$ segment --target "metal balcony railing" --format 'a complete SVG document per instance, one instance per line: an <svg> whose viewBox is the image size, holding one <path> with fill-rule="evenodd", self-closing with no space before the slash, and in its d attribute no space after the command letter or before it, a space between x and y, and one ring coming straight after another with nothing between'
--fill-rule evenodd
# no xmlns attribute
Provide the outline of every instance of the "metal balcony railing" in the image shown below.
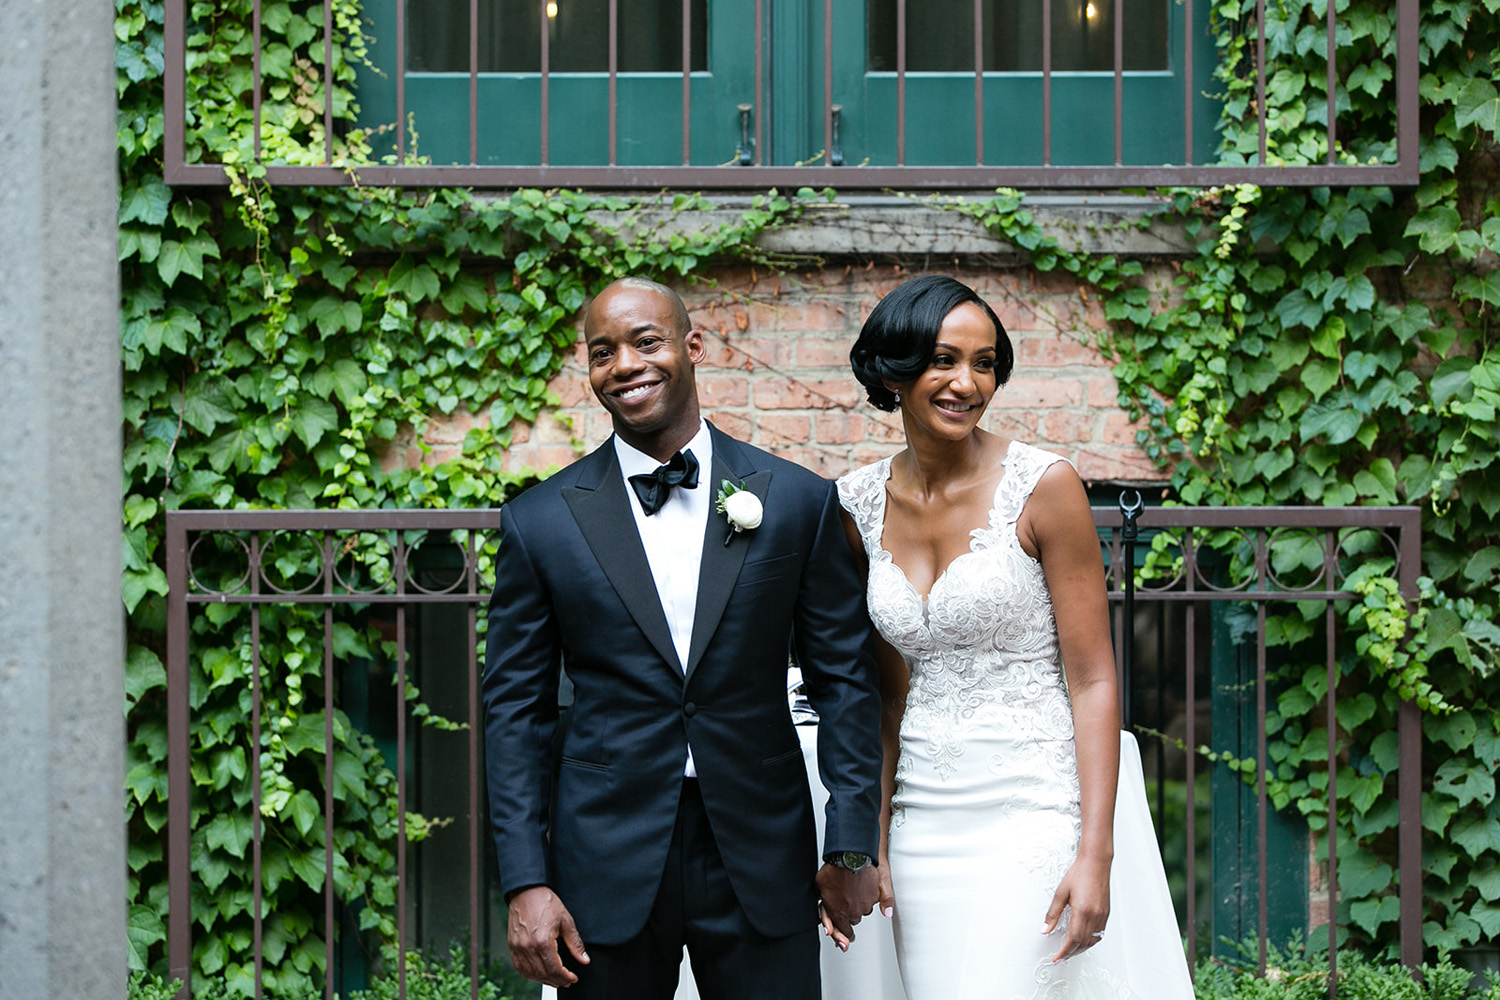
<svg viewBox="0 0 1500 1000"><path fill-rule="evenodd" d="M245 794L253 831L248 853L253 885L253 956L236 959L252 965L260 998L265 921L262 885L261 747L268 685L276 685L281 669L262 660L262 639L301 644L308 662L321 662L321 690L303 690L301 712L322 717L324 771L321 786L307 789L320 804L325 843L335 844L334 716L373 665L344 661L335 651L335 623L375 623L393 644L380 672L391 680L391 719L377 720L391 742L385 750L395 779L399 812L434 809L455 819L439 844L409 845L402 825L396 843L398 970L411 947L447 940L433 928L463 936L475 984L481 956L503 946L503 934L488 933L494 877L486 819L476 617L489 596L479 557L497 539L497 510L308 511L172 511L166 522L168 767L167 874L169 885L168 961L170 977L189 982L193 956L192 769L193 610L210 604L248 607L250 660L242 682L251 714ZM1198 679L1214 608L1254 608L1256 635L1235 645L1235 654L1255 663L1243 697L1254 699L1254 759L1259 771L1254 822L1218 827L1253 848L1262 968L1267 935L1267 610L1321 602L1326 635L1329 831L1336 832L1334 783L1341 753L1336 711L1340 650L1346 651L1336 603L1358 599L1347 583L1351 573L1380 559L1408 602L1416 599L1420 559L1420 511L1416 508L1150 508L1139 515L1142 532L1167 534L1174 575L1128 588L1121 510L1093 509L1107 561L1121 673L1126 672L1126 606L1183 609L1170 668L1164 656L1154 670L1169 681L1186 714L1179 727L1188 748L1215 741ZM1421 740L1418 708L1405 702L1398 713L1398 870L1400 955L1410 967L1421 963ZM434 750L445 785L439 802L413 802L414 742L406 693L412 671L419 671L424 698L446 685L449 717L464 725ZM1194 804L1198 755L1169 749L1186 773L1186 858L1168 857L1168 869L1186 868L1188 895L1180 912L1189 948L1208 923L1195 902L1195 828L1212 810ZM325 995L334 997L341 940L358 932L334 886L336 851L327 851L321 885L302 891L322 897ZM440 852L448 882L419 894L409 857L416 848ZM324 634L282 635L276 611L297 605L320 608ZM1320 557L1318 566L1279 572L1273 549L1290 536ZM1337 963L1338 892L1333 889L1327 906L1330 965ZM382 543L384 570L371 576L357 550ZM1329 842L1327 885L1337 887L1337 845ZM288 579L280 556L300 552L300 575ZM1221 559L1225 534L1237 538L1230 566ZM1211 896L1254 892L1213 883ZM1280 867L1306 866L1306 856L1277 860ZM1122 687L1127 699L1135 685L1125 675ZM446 607L442 621L421 617ZM419 872L436 878L436 864ZM1252 881L1248 871L1230 881ZM1244 788L1237 771L1230 784Z"/></svg>
<svg viewBox="0 0 1500 1000"><path fill-rule="evenodd" d="M895 71L877 85L881 96L864 117L870 129L888 129L886 110L894 116L894 155L855 163L844 155L851 88L874 91L865 53L845 39L864 36L866 9L839 0L803 1L822 29L810 28L795 43L808 49L795 103L768 80L788 39L767 29L772 4L753 2L753 70L744 74L750 95L736 105L716 96L712 142L696 140L705 126L698 106L708 99L690 46L692 1L682 0L679 124L675 136L628 137L622 133L621 86L632 75L619 69L620 0L608 0L608 67L592 74L602 105L575 106L559 98L559 82L590 75L559 73L550 66L549 31L538 30L539 72L526 74L526 88L497 101L491 85L520 77L480 68L480 0L468 0L468 71L446 73L443 102L457 103L466 83L467 151L446 162L418 162L406 131L412 87L432 77L408 69L408 0L394 0L393 39L383 39L381 72L394 90L393 162L349 167L336 161L333 101L321 100L325 148L321 165L294 165L265 161L262 148L262 0L253 0L251 88L255 156L272 184L411 186L757 189L831 186L840 189L1100 188L1215 185L1246 182L1267 185L1412 185L1418 181L1418 1L1396 0L1394 91L1394 163L1339 163L1341 135L1334 99L1326 101L1326 163L1283 166L1268 155L1267 84L1278 68L1267 62L1265 0L1258 0L1251 30L1259 144L1258 162L1245 166L1194 162L1204 140L1205 70L1218 55L1194 30L1172 29L1180 42L1169 55L1174 93L1159 110L1126 99L1133 71L1126 69L1125 16L1113 17L1113 69L1083 75L1053 66L1053 0L1040 0L1040 72L1006 74L985 69L983 38L988 29L984 0L974 0L972 96L960 98L964 74L950 74L942 103L911 98L934 75L908 69L906 0L896 0ZM165 179L170 185L224 184L221 164L187 161L189 107L185 69L189 21L186 0L165 0ZM961 162L918 163L909 154L913 126L945 129L973 153ZM1112 151L1084 163L1056 152L1088 105L1089 131L1113 130ZM811 117L801 134L823 140L815 160L799 159L786 141L774 159L765 156L783 119ZM317 63L324 96L334 88L333 0L322 0L322 44L309 43L306 57ZM607 135L596 163L558 157L558 134L582 126ZM1160 156L1127 154L1127 138L1144 120L1167 130ZM1326 93L1335 94L1338 80L1338 5L1329 3L1326 18ZM1041 137L1035 161L1016 161L998 140L1015 134L1017 121ZM1185 25L1204 15L1209 0L1177 0ZM1085 100L1073 89L1060 111L1057 88L1094 76ZM1021 90L995 91L1004 80L1030 76ZM658 86L649 103L671 102L670 90ZM540 0L542 25L558 3ZM625 138L648 151L621 155ZM1099 106L1112 101L1110 125ZM456 111L443 126L457 132Z"/></svg>

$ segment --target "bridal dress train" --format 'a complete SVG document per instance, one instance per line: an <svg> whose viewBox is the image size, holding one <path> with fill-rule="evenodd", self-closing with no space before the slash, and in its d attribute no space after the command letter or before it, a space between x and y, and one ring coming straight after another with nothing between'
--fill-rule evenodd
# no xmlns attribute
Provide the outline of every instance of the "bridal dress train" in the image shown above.
<svg viewBox="0 0 1500 1000"><path fill-rule="evenodd" d="M1081 830L1073 719L1060 658L1052 604L1041 566L1020 547L1015 525L1035 485L1058 456L1012 441L986 526L972 531L970 548L936 579L925 601L882 546L889 459L862 468L839 480L840 499L858 526L869 561L868 609L883 638L902 654L912 674L901 730L889 848L895 899L895 947L909 1000L1129 1000L1192 1000L1192 989L1146 801L1138 749L1131 735L1123 732L1118 797L1115 814L1110 917L1102 940L1082 955L1054 965L1051 960L1065 940L1065 921L1049 936L1040 931L1054 891L1075 857Z"/></svg>

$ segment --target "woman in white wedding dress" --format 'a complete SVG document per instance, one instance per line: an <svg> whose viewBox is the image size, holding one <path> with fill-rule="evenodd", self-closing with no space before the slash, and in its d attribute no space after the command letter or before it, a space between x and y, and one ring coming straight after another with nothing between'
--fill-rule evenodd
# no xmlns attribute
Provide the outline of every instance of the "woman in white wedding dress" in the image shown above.
<svg viewBox="0 0 1500 1000"><path fill-rule="evenodd" d="M910 1000L1112 998L1190 999L1193 992L1145 801L1137 748L1121 729L1101 555L1082 483L1070 464L1054 455L979 429L984 410L1012 367L1012 349L998 318L973 291L949 277L927 276L904 283L876 305L850 355L873 406L901 414L908 446L896 456L852 472L838 483L851 542L868 560L868 609L879 633L886 763L881 908L894 911L897 953Z"/></svg>

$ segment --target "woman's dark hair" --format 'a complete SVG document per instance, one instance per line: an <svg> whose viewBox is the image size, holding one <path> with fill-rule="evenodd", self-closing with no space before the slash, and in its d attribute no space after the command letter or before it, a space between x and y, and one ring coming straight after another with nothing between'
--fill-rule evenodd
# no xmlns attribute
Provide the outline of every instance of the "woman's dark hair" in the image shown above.
<svg viewBox="0 0 1500 1000"><path fill-rule="evenodd" d="M926 275L902 283L875 306L850 352L850 362L856 379L866 388L870 404L887 413L897 408L896 396L884 383L910 383L928 367L941 325L949 313L959 305L971 302L978 305L992 322L996 332L996 385L1005 384L1015 364L1012 345L1000 320L984 300L969 287L946 275Z"/></svg>

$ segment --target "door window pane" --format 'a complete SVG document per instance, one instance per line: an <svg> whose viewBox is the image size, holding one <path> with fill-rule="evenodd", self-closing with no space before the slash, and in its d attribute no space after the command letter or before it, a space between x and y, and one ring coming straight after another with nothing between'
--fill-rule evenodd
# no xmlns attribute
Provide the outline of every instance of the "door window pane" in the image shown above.
<svg viewBox="0 0 1500 1000"><path fill-rule="evenodd" d="M552 0L544 6L537 0L480 0L478 10L479 36L478 68L481 72L540 73L540 22L547 21L550 72L607 72L609 68L609 0ZM617 0L618 68L620 72L682 72L682 0ZM469 72L469 0L409 0L407 6L408 70L420 72ZM691 0L691 70L706 71L707 0Z"/></svg>
<svg viewBox="0 0 1500 1000"><path fill-rule="evenodd" d="M1123 68L1128 71L1167 70L1167 0L1051 0L1053 71L1114 71L1114 18L1119 11L1124 17ZM912 72L973 72L973 0L908 0L906 7L906 69ZM1042 62L1042 0L983 0L984 70L994 72L1040 72ZM867 0L868 70L894 72L897 68L897 0Z"/></svg>

